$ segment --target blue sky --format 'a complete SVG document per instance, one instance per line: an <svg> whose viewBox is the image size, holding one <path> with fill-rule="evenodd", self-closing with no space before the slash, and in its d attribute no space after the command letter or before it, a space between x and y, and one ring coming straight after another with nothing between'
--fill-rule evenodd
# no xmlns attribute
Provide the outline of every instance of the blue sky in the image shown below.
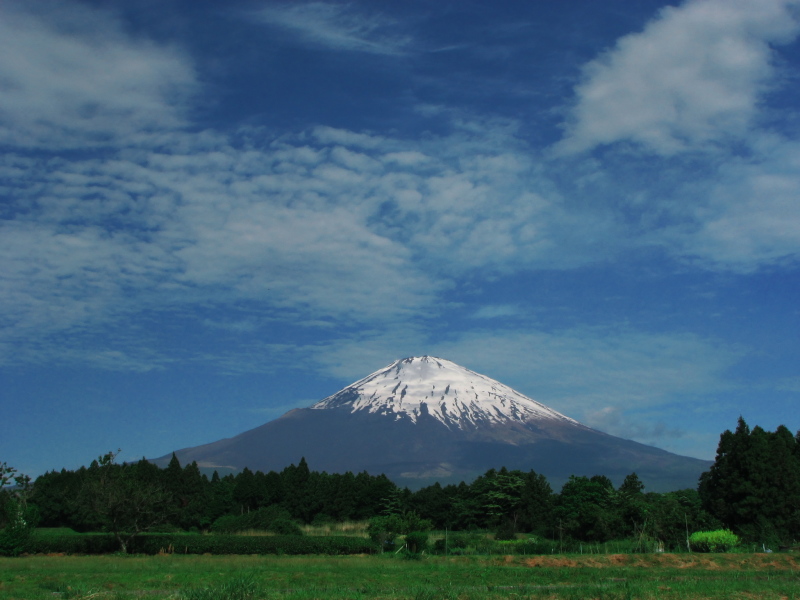
<svg viewBox="0 0 800 600"><path fill-rule="evenodd" d="M499 2L105 1L12 1L0 3L0 400L3 414L0 459L30 474L79 466L114 448L126 461L229 437L326 396L400 357L438 355L482 373L595 428L679 453L712 459L720 435L742 415L752 426L800 428L800 41L800 2L785 0Z"/></svg>

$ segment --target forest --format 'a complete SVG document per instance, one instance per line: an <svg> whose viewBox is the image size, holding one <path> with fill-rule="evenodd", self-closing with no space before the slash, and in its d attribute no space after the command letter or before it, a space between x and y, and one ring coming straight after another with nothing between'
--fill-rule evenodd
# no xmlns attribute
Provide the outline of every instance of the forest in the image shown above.
<svg viewBox="0 0 800 600"><path fill-rule="evenodd" d="M145 532L200 532L223 533L263 529L282 534L300 534L299 524L371 520L371 527L401 533L430 529L457 531L487 530L495 533L496 539L512 539L516 533L532 533L551 540L597 543L630 538L657 540L665 550L686 548L690 532L727 528L749 542L776 548L796 544L800 534L800 432L793 436L783 425L773 432L749 427L741 417L735 430L721 434L715 462L700 478L698 488L662 493L648 492L634 472L617 488L602 473L591 477L572 476L557 493L542 474L501 468L489 470L470 483L442 486L437 483L414 492L397 486L385 476L362 473L329 474L310 470L304 458L278 472L263 473L246 469L235 475L206 477L195 463L181 465L176 457L163 469L145 460L120 465L111 451L81 469L48 472L32 481L2 463L2 492L0 496L0 553L6 553L30 527L69 528L81 532L103 531L115 534L123 550L134 537Z"/></svg>

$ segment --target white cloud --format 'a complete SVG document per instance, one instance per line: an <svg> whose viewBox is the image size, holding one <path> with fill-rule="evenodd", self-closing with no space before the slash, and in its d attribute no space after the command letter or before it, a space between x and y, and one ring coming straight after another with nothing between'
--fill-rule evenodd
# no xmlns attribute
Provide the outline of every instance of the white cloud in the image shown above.
<svg viewBox="0 0 800 600"><path fill-rule="evenodd" d="M375 149L385 145L387 140L383 137L372 134L351 131L339 128L335 128L326 126L318 126L313 129L312 134L315 139L320 143L326 145L338 144L344 146L371 149Z"/></svg>
<svg viewBox="0 0 800 600"><path fill-rule="evenodd" d="M492 319L512 317L517 317L523 314L521 307L513 305L485 305L476 310L472 317L476 319Z"/></svg>
<svg viewBox="0 0 800 600"><path fill-rule="evenodd" d="M436 345L444 356L516 387L522 392L578 419L601 407L611 406L623 410L639 409L669 403L679 396L685 401L688 395L715 393L728 388L723 376L743 355L743 349L727 347L690 334L651 334L640 332L587 327L549 333L534 331L467 333L450 343Z"/></svg>
<svg viewBox="0 0 800 600"><path fill-rule="evenodd" d="M142 310L163 306L226 305L255 300L300 322L332 322L367 328L411 321L408 330L445 309L440 298L458 277L512 272L524 268L567 269L609 259L637 243L608 206L563 198L548 179L536 154L518 138L514 121L458 118L451 133L412 140L321 126L266 142L253 135L244 146L222 132L182 132L181 100L167 82L175 75L179 89L195 87L191 66L172 48L129 38L108 13L87 13L85 23L58 24L50 12L45 19L11 11L16 34L0 38L10 52L0 55L0 67L18 79L2 121L6 143L22 149L0 157L0 184L7 200L0 226L0 311L7 361L30 356L44 339L69 333L83 335ZM671 251L740 266L781 259L798 246L794 202L798 150L782 142L760 150L761 161L731 166L708 201L688 208L695 227L650 235L644 242L669 244ZM52 67L45 52L28 54L30 81L17 71L13 58L38 42L58 53L71 80L82 81L85 95L66 93L62 76L45 83ZM102 138L104 158L47 158L23 155L32 141L49 151ZM145 65L130 79L108 75L103 86L95 73L113 73L129 60ZM109 112L82 113L83 104L100 93ZM145 123L161 130L157 137L129 137L129 129ZM100 364L123 363L122 355L88 354ZM426 352L413 334L400 345L412 353ZM476 317L500 316L507 307L486 307ZM145 363L148 357L130 347L116 350ZM28 102L35 108L27 118L19 108ZM128 110L129 119L111 118ZM41 114L53 120L45 128Z"/></svg>
<svg viewBox="0 0 800 600"><path fill-rule="evenodd" d="M771 44L788 43L800 32L795 0L692 0L677 8L667 7L643 31L620 38L615 47L585 66L582 82L576 88L576 102L568 123L566 137L556 148L561 153L577 152L620 141L630 141L658 154L671 155L681 151L700 149L745 136L758 115L759 102L769 88L775 69Z"/></svg>
<svg viewBox="0 0 800 600"><path fill-rule="evenodd" d="M197 87L192 65L180 51L145 40L132 38L123 32L111 13L86 9L75 3L67 5L43 2L36 5L36 12L22 3L3 3L0 8L0 142L16 146L56 148L114 144L119 136L124 136L129 144L145 138L152 138L185 125L183 109L186 99Z"/></svg>
<svg viewBox="0 0 800 600"><path fill-rule="evenodd" d="M614 254L616 245L597 242L616 225L596 211L585 214L569 211L558 198L537 193L541 175L512 135L475 125L468 135L461 132L415 142L331 129L289 136L264 146L237 147L223 134L207 132L199 136L175 131L160 140L160 150L129 149L118 139L119 152L106 159L23 159L9 154L0 162L14 214L0 223L0 238L7 260L0 267L0 298L8 314L16 315L4 335L13 342L101 326L147 308L256 300L276 310L290 311L298 321L325 319L361 326L424 318L444 309L437 300L455 278L475 270L509 271L520 266L572 267Z"/></svg>
<svg viewBox="0 0 800 600"><path fill-rule="evenodd" d="M719 170L716 181L699 192L706 194L707 200L694 207L697 225L691 232L678 230L665 232L664 243L682 252L685 257L715 269L720 268L743 272L752 272L765 265L796 262L800 257L800 203L796 194L800 186L800 144L779 139L764 138L758 146L758 152L750 159L732 159Z"/></svg>
<svg viewBox="0 0 800 600"><path fill-rule="evenodd" d="M264 22L281 27L296 34L305 41L313 44L338 50L387 55L401 55L406 52L410 43L409 37L398 32L397 23L385 16L378 14L358 14L351 5L325 2L300 2L290 4L274 5L263 8L254 13L257 18Z"/></svg>
<svg viewBox="0 0 800 600"><path fill-rule="evenodd" d="M335 376L355 379L365 376L365 365L375 364L375 369L395 359L424 354L440 356L498 380L579 420L589 418L600 411L637 411L671 404L676 401L694 403L698 397L710 396L730 389L726 373L743 358L746 350L688 334L660 334L602 328L585 327L547 332L528 328L461 331L453 333L449 340L431 340L422 326L382 331L366 331L356 339L341 340L316 348L317 359Z"/></svg>

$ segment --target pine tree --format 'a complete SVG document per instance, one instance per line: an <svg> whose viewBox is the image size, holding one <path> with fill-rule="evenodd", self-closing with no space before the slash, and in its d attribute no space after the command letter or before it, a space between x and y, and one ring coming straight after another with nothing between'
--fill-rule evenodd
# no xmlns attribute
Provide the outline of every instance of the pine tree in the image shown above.
<svg viewBox="0 0 800 600"><path fill-rule="evenodd" d="M721 435L715 462L709 471L701 476L699 491L704 508L728 527L747 539L762 543L789 543L800 536L800 432L796 438L782 425L773 434L757 426L751 430L740 416L735 432L726 431Z"/></svg>

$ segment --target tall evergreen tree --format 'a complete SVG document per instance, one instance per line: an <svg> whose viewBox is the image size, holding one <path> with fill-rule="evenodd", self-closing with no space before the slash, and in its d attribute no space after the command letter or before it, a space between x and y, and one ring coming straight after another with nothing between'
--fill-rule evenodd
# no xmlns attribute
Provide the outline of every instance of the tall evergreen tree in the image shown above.
<svg viewBox="0 0 800 600"><path fill-rule="evenodd" d="M551 487L545 476L532 470L525 475L523 487L521 491L521 504L520 529L544 535L552 523L554 502L555 498Z"/></svg>
<svg viewBox="0 0 800 600"><path fill-rule="evenodd" d="M741 416L734 432L726 431L721 435L715 462L709 470L700 477L699 492L704 508L728 527L752 541L775 543L789 543L800 538L800 435L796 438L782 425L773 434L757 426L751 430Z"/></svg>

